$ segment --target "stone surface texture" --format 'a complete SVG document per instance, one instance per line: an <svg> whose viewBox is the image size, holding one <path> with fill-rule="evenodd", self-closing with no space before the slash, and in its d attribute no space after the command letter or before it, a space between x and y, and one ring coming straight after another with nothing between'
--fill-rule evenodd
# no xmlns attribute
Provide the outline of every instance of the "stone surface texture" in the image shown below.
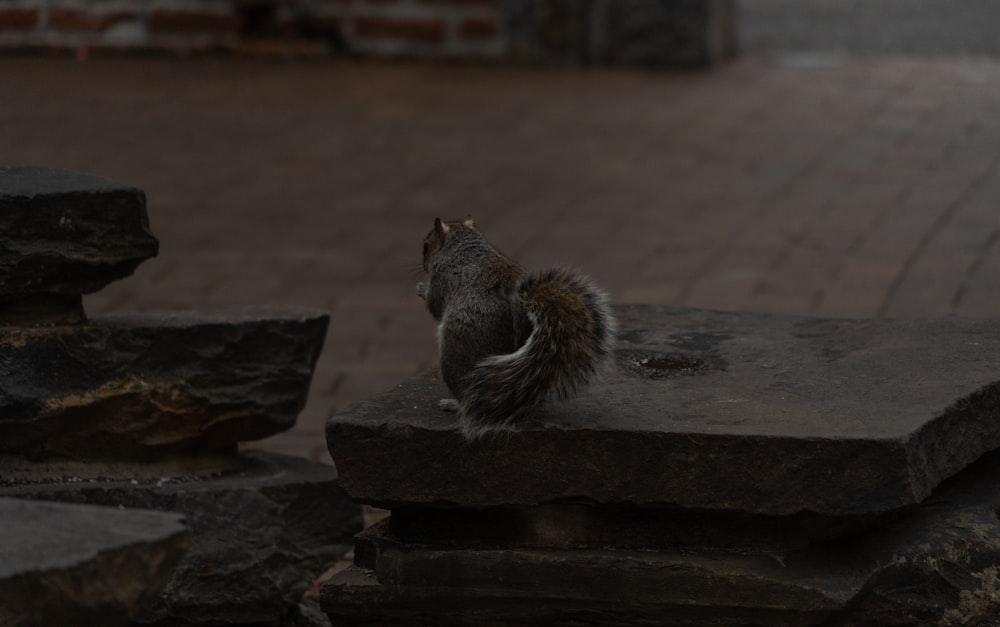
<svg viewBox="0 0 1000 627"><path fill-rule="evenodd" d="M251 308L229 311L156 313L108 316L77 325L34 327L0 327L0 453L15 453L36 458L58 457L89 460L154 459L177 454L199 454L233 450L238 442L258 439L291 428L305 403L314 365L323 343L329 316L317 310L286 308Z"/></svg>
<svg viewBox="0 0 1000 627"><path fill-rule="evenodd" d="M436 399L446 394L433 373L410 381L383 395L351 407L328 421L328 443L346 490L362 502L392 507L451 503L476 508L570 502L643 506L672 506L773 516L807 513L822 516L861 516L894 511L923 501L937 484L1000 445L1000 327L997 320L841 320L729 313L660 307L629 306L619 309L621 332L616 362L597 385L575 400L554 406L520 431L468 444L455 429L455 415L436 410Z"/></svg>
<svg viewBox="0 0 1000 627"><path fill-rule="evenodd" d="M336 472L331 466L291 457L249 451L241 454L239 469L212 478L176 476L142 480L51 478L33 483L0 486L0 495L117 507L155 509L182 513L191 531L191 549L166 581L161 593L136 616L137 624L161 626L180 625L225 625L268 626L291 625L304 590L331 564L348 552L353 536L361 527L361 511L337 485ZM67 538L73 537L73 528L66 528ZM112 516L105 519L108 524L117 520Z"/></svg>
<svg viewBox="0 0 1000 627"><path fill-rule="evenodd" d="M114 281L131 275L140 263L158 254L158 241L150 231L143 190L94 176L66 171L32 167L0 167L0 310L11 297L42 294L77 295L92 293Z"/></svg>
<svg viewBox="0 0 1000 627"><path fill-rule="evenodd" d="M59 625L68 627L125 626L148 605L168 582L190 543L190 536L179 514L30 501L0 497L0 624L7 626Z"/></svg>

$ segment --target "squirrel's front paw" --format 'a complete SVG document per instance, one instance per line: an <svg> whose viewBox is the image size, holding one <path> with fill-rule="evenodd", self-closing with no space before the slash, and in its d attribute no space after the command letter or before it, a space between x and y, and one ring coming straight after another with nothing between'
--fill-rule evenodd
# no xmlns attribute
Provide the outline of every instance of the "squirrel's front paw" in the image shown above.
<svg viewBox="0 0 1000 627"><path fill-rule="evenodd" d="M425 283L421 282L416 285L416 292L418 296L422 299L426 300L427 294L427 287Z"/></svg>
<svg viewBox="0 0 1000 627"><path fill-rule="evenodd" d="M458 411L459 407L459 403L457 399L451 398L446 398L444 399L440 399L438 403L440 409L449 412L454 412Z"/></svg>

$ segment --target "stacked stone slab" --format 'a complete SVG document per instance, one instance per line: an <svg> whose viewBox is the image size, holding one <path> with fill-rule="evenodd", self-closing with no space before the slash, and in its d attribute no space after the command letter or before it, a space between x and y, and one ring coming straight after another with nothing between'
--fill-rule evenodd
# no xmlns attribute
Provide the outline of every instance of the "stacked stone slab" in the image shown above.
<svg viewBox="0 0 1000 627"><path fill-rule="evenodd" d="M0 603L0 625L125 626L164 587L189 545L190 537L179 515L157 512L122 511L104 507L76 506L0 498Z"/></svg>
<svg viewBox="0 0 1000 627"><path fill-rule="evenodd" d="M326 566L347 551L350 536L360 528L360 510L339 489L333 467L282 456L238 451L238 444L290 429L305 402L314 364L322 345L329 317L323 312L288 307L121 315L87 318L81 297L133 272L138 264L157 253L157 240L150 233L142 191L88 175L34 168L1 168L0 179L0 496L180 512L192 530L191 548L158 595L133 618L143 624L218 624L279 625L292 617L304 590Z"/></svg>
<svg viewBox="0 0 1000 627"><path fill-rule="evenodd" d="M324 585L321 604L334 623L360 621L395 624L972 625L1000 614L1000 321L955 319L912 321L818 319L637 306L618 309L622 329L616 360L599 385L572 401L556 405L519 431L467 443L456 429L454 416L434 409L446 390L432 373L330 418L327 442L346 490L358 501L391 509L391 517L357 537L354 566Z"/></svg>

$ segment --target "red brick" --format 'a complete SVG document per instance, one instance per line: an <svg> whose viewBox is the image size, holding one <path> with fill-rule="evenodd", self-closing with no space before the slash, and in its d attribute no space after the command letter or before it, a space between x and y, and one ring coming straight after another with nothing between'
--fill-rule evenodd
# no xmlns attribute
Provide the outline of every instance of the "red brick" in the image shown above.
<svg viewBox="0 0 1000 627"><path fill-rule="evenodd" d="M0 31L5 30L12 30L25 31L34 29L38 25L39 14L38 10L30 9L8 9L6 10L0 10Z"/></svg>
<svg viewBox="0 0 1000 627"><path fill-rule="evenodd" d="M71 9L52 9L49 14L48 23L51 28L62 31L73 32L99 32L104 30L116 23L134 16L126 13L97 14Z"/></svg>
<svg viewBox="0 0 1000 627"><path fill-rule="evenodd" d="M463 39L480 40L495 38L499 30L496 20L483 18L469 18L464 20L460 23L459 30L460 35Z"/></svg>
<svg viewBox="0 0 1000 627"><path fill-rule="evenodd" d="M443 19L417 19L362 17L355 20L355 32L358 36L367 37L386 37L424 43L440 43L444 41L446 34L446 25Z"/></svg>
<svg viewBox="0 0 1000 627"><path fill-rule="evenodd" d="M239 29L239 20L235 15L208 13L193 11L157 11L150 17L149 30L154 33L236 33Z"/></svg>

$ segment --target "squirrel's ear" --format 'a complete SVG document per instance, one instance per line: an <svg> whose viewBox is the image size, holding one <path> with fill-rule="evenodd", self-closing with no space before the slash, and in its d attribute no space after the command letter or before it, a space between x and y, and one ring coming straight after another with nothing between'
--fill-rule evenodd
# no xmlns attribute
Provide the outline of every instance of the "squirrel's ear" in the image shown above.
<svg viewBox="0 0 1000 627"><path fill-rule="evenodd" d="M475 225L473 219L473 215L470 213L468 213L466 218L464 222L464 226L471 228L475 228Z"/></svg>
<svg viewBox="0 0 1000 627"><path fill-rule="evenodd" d="M437 235L443 237L449 232L449 228L441 219L436 217L434 223L434 230Z"/></svg>

